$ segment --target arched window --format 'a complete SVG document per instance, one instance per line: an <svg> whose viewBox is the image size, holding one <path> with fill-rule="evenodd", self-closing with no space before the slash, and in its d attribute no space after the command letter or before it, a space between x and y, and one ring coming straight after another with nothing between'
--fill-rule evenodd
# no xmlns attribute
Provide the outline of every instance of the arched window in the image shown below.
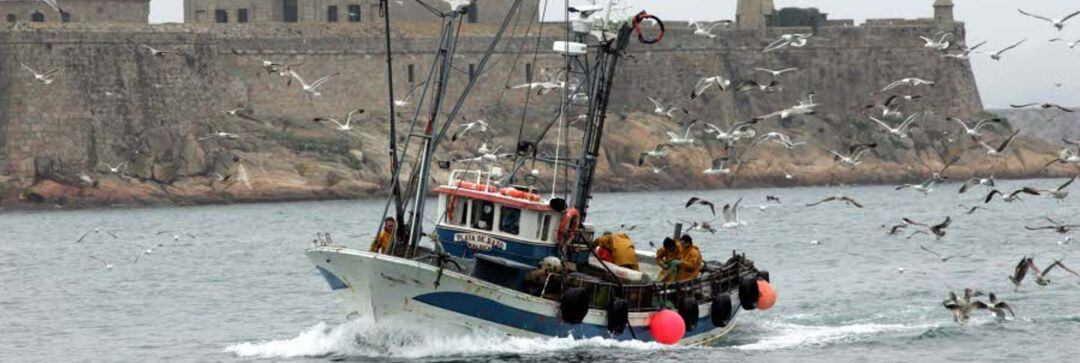
<svg viewBox="0 0 1080 363"><path fill-rule="evenodd" d="M32 22L44 22L45 20L45 15L40 12L35 11L32 15L31 13L30 20Z"/></svg>

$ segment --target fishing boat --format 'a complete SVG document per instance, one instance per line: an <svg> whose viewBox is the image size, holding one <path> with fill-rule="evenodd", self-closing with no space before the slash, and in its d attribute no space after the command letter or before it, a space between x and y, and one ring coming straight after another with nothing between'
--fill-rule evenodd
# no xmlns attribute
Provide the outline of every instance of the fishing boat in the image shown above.
<svg viewBox="0 0 1080 363"><path fill-rule="evenodd" d="M350 316L365 316L377 321L399 316L478 329L492 329L516 336L602 338L690 345L708 344L730 333L740 312L771 307L774 297L767 272L760 270L744 255L733 252L726 261L706 261L699 276L680 282L657 282L661 269L653 253L638 252L637 270L606 262L593 243L597 228L588 222L589 205L615 71L631 40L651 44L663 39L663 21L645 12L621 18L614 15L615 1L607 1L605 6L578 7L579 19L566 21L566 41L553 41L552 50L566 58L565 81L558 81L562 100L556 116L534 140L519 139L509 170L485 161L486 155L458 170L436 160L436 152L477 80L472 76L449 112L443 113L455 42L455 31L467 9L453 9L442 14L443 29L435 64L421 94L430 117L422 123L415 116L402 146L397 145L396 121L391 117L392 183L384 214L402 222L393 229L394 243L387 254L337 245L328 234L321 234L306 253ZM562 125L566 109L574 102L586 112L579 151L571 152L557 148L554 156L542 153L538 145L555 125ZM524 170L526 164L544 162L572 177L564 191L537 190L536 169ZM481 74L523 0L515 0L478 67ZM425 229L425 211L429 193L437 195L436 221ZM430 185L433 163L449 171L447 180ZM420 160L406 173L403 158L415 143L418 149L409 155ZM384 10L389 51L389 12ZM646 34L643 23L659 30ZM389 106L394 116L392 85ZM673 234L678 238L681 227L677 225Z"/></svg>

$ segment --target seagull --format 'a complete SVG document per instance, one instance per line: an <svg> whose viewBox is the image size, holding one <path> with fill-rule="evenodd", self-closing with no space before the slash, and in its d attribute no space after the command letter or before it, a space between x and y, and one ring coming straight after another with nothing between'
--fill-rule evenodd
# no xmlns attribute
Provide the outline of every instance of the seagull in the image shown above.
<svg viewBox="0 0 1080 363"><path fill-rule="evenodd" d="M647 161L644 164L647 166L649 166L654 174L660 174L664 172L665 170L670 168L670 166L666 165L658 167Z"/></svg>
<svg viewBox="0 0 1080 363"><path fill-rule="evenodd" d="M425 85L426 81L415 85L408 91L403 99L397 100L394 101L394 105L398 107L404 107L409 105L414 94L417 89L421 86Z"/></svg>
<svg viewBox="0 0 1080 363"><path fill-rule="evenodd" d="M876 93L884 93L894 89L902 86L915 87L924 85L934 87L932 86L936 86L936 82L926 80L918 78L906 78L893 82L888 85L879 92Z"/></svg>
<svg viewBox="0 0 1080 363"><path fill-rule="evenodd" d="M1006 139L996 148L989 145L980 138L976 137L971 137L974 141L985 148L988 156L993 157L1003 157L1006 149L1017 135L1018 135L1021 129L1018 129Z"/></svg>
<svg viewBox="0 0 1080 363"><path fill-rule="evenodd" d="M1000 61L1003 57L1004 53L1017 47L1028 40L1026 38L1022 40L1007 47L996 52L991 54L991 58L996 61Z"/></svg>
<svg viewBox="0 0 1080 363"><path fill-rule="evenodd" d="M146 255L150 255L154 252L152 248L148 248L140 245L135 245L142 248L146 248L147 249L141 251L136 257L133 263L137 263L141 257Z"/></svg>
<svg viewBox="0 0 1080 363"><path fill-rule="evenodd" d="M759 83L755 81L751 80L745 80L747 81L740 82L734 89L735 92L750 92L756 90L768 93L774 92L783 90L782 88L776 80L772 80L767 83Z"/></svg>
<svg viewBox="0 0 1080 363"><path fill-rule="evenodd" d="M707 176L724 175L729 174L732 172L730 168L726 166L726 165L729 160L728 156L723 158L718 158L713 160L710 168L703 171L703 174Z"/></svg>
<svg viewBox="0 0 1080 363"><path fill-rule="evenodd" d="M1003 301L998 300L997 296L992 292L988 294L989 299L989 303L987 307L994 315L998 321L1003 321L1007 319L1006 312L1010 315L1015 318L1015 314L1009 305Z"/></svg>
<svg viewBox="0 0 1080 363"><path fill-rule="evenodd" d="M773 196L771 195L767 195L766 198L766 202L768 203L772 202L770 203L782 204L782 203L779 197Z"/></svg>
<svg viewBox="0 0 1080 363"><path fill-rule="evenodd" d="M1073 178L1065 182L1056 188L1052 190L1045 189L1023 188L1030 193L1028 194L1034 193L1037 195L1047 194L1046 195L1061 202L1068 197L1069 193L1066 189L1078 178L1073 176Z"/></svg>
<svg viewBox="0 0 1080 363"><path fill-rule="evenodd" d="M886 228L888 231L885 233L889 236L893 236L897 235L901 232L912 225L906 222L904 223L890 226L886 225L882 225L882 228Z"/></svg>
<svg viewBox="0 0 1080 363"><path fill-rule="evenodd" d="M738 213L739 205L741 202L742 198L738 199L734 205L726 204L723 209L723 217L725 221L721 226L721 228L726 229L736 229L742 226L746 226L746 222L740 220Z"/></svg>
<svg viewBox="0 0 1080 363"><path fill-rule="evenodd" d="M252 109L242 108L236 108L222 112L226 115L236 117L247 120L251 121L260 122L269 125L267 122L258 118L254 117Z"/></svg>
<svg viewBox="0 0 1080 363"><path fill-rule="evenodd" d="M186 236L192 239L197 239L197 237L189 233L183 233L171 231L160 231L156 233L156 235L160 235L167 234L172 236L174 242L179 241L182 236Z"/></svg>
<svg viewBox="0 0 1080 363"><path fill-rule="evenodd" d="M798 70L798 68L793 67L791 68L787 68L779 70L773 70L765 68L755 68L756 71L765 72L770 73L773 78L777 78L784 74L789 72L793 72Z"/></svg>
<svg viewBox="0 0 1080 363"><path fill-rule="evenodd" d="M1037 103L1020 104L1011 104L1010 106L1013 108L1025 108L1029 107L1036 106L1043 109L1047 109L1056 108L1062 111L1071 113L1075 111L1074 110L1052 103Z"/></svg>
<svg viewBox="0 0 1080 363"><path fill-rule="evenodd" d="M878 104L866 105L867 110L877 108L881 110L881 118L892 118L899 119L904 118L903 112L900 111L900 105L898 101L902 99L910 101L922 98L922 95L899 96L901 95L892 95L886 99L884 103Z"/></svg>
<svg viewBox="0 0 1080 363"><path fill-rule="evenodd" d="M1016 190L1007 195L1007 196L1002 192L996 189L991 190L991 191L986 197L984 203L990 203L995 195L1002 195L1005 202L1010 203L1021 200L1020 193L1034 195L1040 195L1037 193L1025 188L1025 189Z"/></svg>
<svg viewBox="0 0 1080 363"><path fill-rule="evenodd" d="M107 163L100 163L105 166L109 169L109 172L115 174L119 174L126 165L127 162L123 162L116 166L115 167Z"/></svg>
<svg viewBox="0 0 1080 363"><path fill-rule="evenodd" d="M451 138L451 142L455 142L470 131L474 129L478 132L484 133L488 131L489 125L485 121L481 120L477 120L475 121L466 123L459 125L457 130L454 133Z"/></svg>
<svg viewBox="0 0 1080 363"><path fill-rule="evenodd" d="M951 44L947 39L953 36L954 34L950 32L938 32L933 36L937 36L937 34L942 34L936 39L934 39L922 36L919 36L919 38L925 41L924 47L933 49L943 51L947 50Z"/></svg>
<svg viewBox="0 0 1080 363"><path fill-rule="evenodd" d="M975 123L974 127L968 127L965 121L961 119L952 117L948 117L947 120L950 121L954 121L962 126L966 134L973 137L982 137L980 130L985 127L990 125L992 123L999 123L1003 120L1000 118L992 118L982 119Z"/></svg>
<svg viewBox="0 0 1080 363"><path fill-rule="evenodd" d="M161 57L175 53L174 51L168 50L163 50L155 48L146 44L141 43L137 43L127 38L127 42L137 47L141 47L147 49L151 56L162 58Z"/></svg>
<svg viewBox="0 0 1080 363"><path fill-rule="evenodd" d="M1035 227L1025 226L1025 229L1033 231L1042 230L1051 230L1055 232L1063 235L1068 234L1075 228L1080 228L1080 225L1075 224L1071 225L1068 225L1050 218L1048 216L1043 218L1053 225L1040 227Z"/></svg>
<svg viewBox="0 0 1080 363"><path fill-rule="evenodd" d="M114 267L114 265L107 261L103 259L98 258L94 256L89 256L89 258L99 262L103 264L105 269L110 269Z"/></svg>
<svg viewBox="0 0 1080 363"><path fill-rule="evenodd" d="M212 138L221 138L229 140L235 140L240 138L238 135L230 133L224 132L217 132L219 133L214 133L202 136L197 140L204 140Z"/></svg>
<svg viewBox="0 0 1080 363"><path fill-rule="evenodd" d="M800 146L806 145L806 142L793 142L790 136L779 132L770 132L755 141L753 145L756 145L767 141L771 141L784 146L789 149L793 149Z"/></svg>
<svg viewBox="0 0 1080 363"><path fill-rule="evenodd" d="M943 301L943 306L952 312L954 319L954 321L960 324L965 324L970 318L970 313L978 309L988 309L988 306L984 303L980 301L971 301L972 297L980 295L969 288L965 290L964 296L962 299L958 298L956 294L952 292L949 293L949 298Z"/></svg>
<svg viewBox="0 0 1080 363"><path fill-rule="evenodd" d="M1014 291L1018 291L1021 286L1023 281L1031 268L1034 266L1033 259L1025 255L1020 261L1014 268L1014 271L1012 275L1008 276L1009 281L1014 284Z"/></svg>
<svg viewBox="0 0 1080 363"><path fill-rule="evenodd" d="M897 127L893 128L883 121L871 116L867 115L871 120L877 123L889 132L889 134L900 139L907 139L909 136L906 130L912 124L921 118L923 112L919 112L911 115Z"/></svg>
<svg viewBox="0 0 1080 363"><path fill-rule="evenodd" d="M929 231L931 233L939 239L944 238L947 232L946 230L952 222L951 217L947 216L945 220L941 223L933 226L921 223L916 222L906 218L903 220L907 223L912 225L926 227ZM927 233L922 231L918 231L908 236L909 239L920 232Z"/></svg>
<svg viewBox="0 0 1080 363"><path fill-rule="evenodd" d="M685 208L689 208L694 205L701 205L709 207L711 212L715 217L715 207L714 203L704 199L696 197L692 197L685 203Z"/></svg>
<svg viewBox="0 0 1080 363"><path fill-rule="evenodd" d="M930 178L920 184L904 184L897 187L894 189L897 191L910 188L916 191L920 192L924 194L928 194L933 191L933 186L939 182L935 178Z"/></svg>
<svg viewBox="0 0 1080 363"><path fill-rule="evenodd" d="M806 204L807 207L813 207L824 203L837 201L844 202L845 204L854 206L858 208L863 208L863 205L858 202L854 199L850 197L841 194L835 196L829 197L815 203L810 204Z"/></svg>
<svg viewBox="0 0 1080 363"><path fill-rule="evenodd" d="M232 49L232 53L238 56L254 58L260 62L264 70L269 74L277 73L281 76L288 76L287 70L303 65L303 63L299 64L289 64L279 63L257 57L251 56L241 52L236 49Z"/></svg>
<svg viewBox="0 0 1080 363"><path fill-rule="evenodd" d="M55 11L62 14L66 12L61 8L57 2L57 0L41 0L44 2L49 6Z"/></svg>
<svg viewBox="0 0 1080 363"><path fill-rule="evenodd" d="M658 100L651 97L646 98L653 103L655 107L653 113L659 116L665 116L674 119L675 117L673 114L677 111L682 111L684 115L689 113L687 110L681 107L672 105L672 106L665 107L662 102Z"/></svg>
<svg viewBox="0 0 1080 363"><path fill-rule="evenodd" d="M1080 274L1069 268L1064 265L1061 260L1057 260L1043 270L1040 271L1035 265L1033 259L1028 258L1027 261L1029 267L1033 272L1033 276L1037 284L1041 286L1048 286L1052 281L1045 276L1056 267L1058 267L1080 278Z"/></svg>
<svg viewBox="0 0 1080 363"><path fill-rule="evenodd" d="M703 77L697 81L691 94L690 99L694 99L703 94L704 91L713 86L717 86L721 91L725 91L732 81L723 79L719 74L718 76L708 77Z"/></svg>
<svg viewBox="0 0 1080 363"><path fill-rule="evenodd" d="M52 69L44 73L39 73L25 64L20 62L21 67L25 69L33 74L36 81L40 82L45 85L53 84L55 74L61 70L61 68Z"/></svg>
<svg viewBox="0 0 1080 363"><path fill-rule="evenodd" d="M77 239L75 243L80 243L84 241L90 234L97 234L103 232L109 235L115 239L119 239L119 237L113 232L105 230L101 230L100 228L95 228L91 230L86 232L81 236Z"/></svg>
<svg viewBox="0 0 1080 363"><path fill-rule="evenodd" d="M337 129L340 131L350 131L354 128L351 125L351 121L355 115L359 114L363 114L365 111L362 109L357 109L349 112L349 113L344 124L337 120L333 118L326 117L322 117L314 118L312 122L323 122L328 121L332 122L337 125Z"/></svg>
<svg viewBox="0 0 1080 363"><path fill-rule="evenodd" d="M937 257L941 262L946 263L950 260L956 258L966 258L971 256L974 254L960 255L943 256L929 248L923 245L918 245L922 250L927 252Z"/></svg>
<svg viewBox="0 0 1080 363"><path fill-rule="evenodd" d="M1079 14L1080 14L1080 11L1074 12L1068 15L1061 19L1053 19L1031 13L1026 12L1021 9L1017 10L1022 14L1034 18L1049 22L1059 31L1062 31L1065 25L1064 23Z"/></svg>
<svg viewBox="0 0 1080 363"><path fill-rule="evenodd" d="M1080 46L1080 39L1071 43L1067 43L1068 42L1064 39L1059 38L1055 38L1050 40L1050 42L1055 42L1059 41L1066 42L1067 45L1070 49L1075 49L1079 44Z"/></svg>
<svg viewBox="0 0 1080 363"><path fill-rule="evenodd" d="M714 234L717 232L716 228L712 224L708 222L692 222L690 228L686 232L695 231L701 231L708 232Z"/></svg>
<svg viewBox="0 0 1080 363"><path fill-rule="evenodd" d="M808 43L808 39L814 35L812 33L806 34L784 34L777 40L769 44L762 52L766 53L781 49L788 47L797 47L795 48L803 47Z"/></svg>
<svg viewBox="0 0 1080 363"><path fill-rule="evenodd" d="M971 178L963 184L959 191L959 194L963 194L973 186L980 185L990 189L994 188L996 185L994 177L992 176L987 178L983 178L975 177Z"/></svg>
<svg viewBox="0 0 1080 363"><path fill-rule="evenodd" d="M786 119L793 115L811 115L816 113L815 108L819 106L819 104L815 103L813 99L815 92L810 92L802 99L798 100L796 105L787 109L775 112L762 116L756 117L755 120L763 120L774 117L778 117L782 119Z"/></svg>
<svg viewBox="0 0 1080 363"><path fill-rule="evenodd" d="M1080 156L1078 156L1076 152L1069 148L1065 148L1058 153L1057 157L1045 165L1039 170L1040 172L1045 169L1056 163L1067 164L1076 164L1080 165Z"/></svg>
<svg viewBox="0 0 1080 363"><path fill-rule="evenodd" d="M963 47L961 53L953 54L945 54L941 57L960 59L958 60L965 60L969 59L971 54L980 53L974 51L987 43L987 41L983 41L971 47Z"/></svg>
<svg viewBox="0 0 1080 363"><path fill-rule="evenodd" d="M680 135L672 131L666 133L670 138L668 143L675 146L686 146L693 145L695 140L691 135L693 128L697 122L697 120L693 120L686 125L683 131L683 135Z"/></svg>
<svg viewBox="0 0 1080 363"><path fill-rule="evenodd" d="M718 36L712 32L719 26L723 26L725 27L733 23L732 21L728 20L724 20L718 21L704 25L704 26L700 23L696 22L690 18L688 28L691 27L695 28L694 35L704 36L708 38L713 39Z"/></svg>
<svg viewBox="0 0 1080 363"><path fill-rule="evenodd" d="M726 130L710 123L705 123L707 134L715 134L716 140L720 140L727 146L745 137L753 137L756 135L756 131L751 127L759 121L755 120L734 123Z"/></svg>
<svg viewBox="0 0 1080 363"><path fill-rule="evenodd" d="M338 76L341 72L336 72L332 74L319 79L314 82L310 84L305 81L299 74L292 70L288 70L291 77L301 83L302 88L304 92L311 96L320 96L323 94L317 90L318 88L325 84L325 83Z"/></svg>
<svg viewBox="0 0 1080 363"><path fill-rule="evenodd" d="M647 152L639 153L638 166L645 164L647 158L665 158L668 154L667 148L673 147L673 144L658 144L654 149Z"/></svg>
<svg viewBox="0 0 1080 363"><path fill-rule="evenodd" d="M871 143L867 144L856 144L849 147L847 155L841 154L835 151L829 150L834 156L834 160L850 168L854 168L861 163L861 157L864 153L877 147L877 143Z"/></svg>

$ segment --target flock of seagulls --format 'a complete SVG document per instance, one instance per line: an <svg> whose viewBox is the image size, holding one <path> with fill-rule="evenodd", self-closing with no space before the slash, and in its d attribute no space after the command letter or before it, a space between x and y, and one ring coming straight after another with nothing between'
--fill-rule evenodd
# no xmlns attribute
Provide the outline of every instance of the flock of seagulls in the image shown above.
<svg viewBox="0 0 1080 363"><path fill-rule="evenodd" d="M91 244L95 241L100 242L102 240L93 238L96 236L108 236L111 240L122 241L125 239L118 235L119 230L106 230L99 227L96 227L83 233L74 243L79 244ZM130 247L136 250L134 258L133 257L130 264L136 264L144 257L154 254L154 247L152 247L141 244L127 242L126 244ZM196 236L190 233L177 231L159 231L154 235L171 237L172 242L179 242L183 239L197 239ZM100 263L102 267L107 270L111 270L115 265L112 261L93 255L88 255L89 259ZM159 248L166 247L165 242L160 242L155 245Z"/></svg>

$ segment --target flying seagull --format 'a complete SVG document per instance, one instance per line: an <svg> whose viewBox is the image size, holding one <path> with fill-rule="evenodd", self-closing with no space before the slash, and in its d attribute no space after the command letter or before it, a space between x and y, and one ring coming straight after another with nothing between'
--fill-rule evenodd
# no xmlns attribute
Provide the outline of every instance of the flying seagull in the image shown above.
<svg viewBox="0 0 1080 363"><path fill-rule="evenodd" d="M769 73L775 78L779 77L784 74L789 72L793 72L798 70L798 68L793 67L787 68L779 70L775 70L764 68L755 68L756 71L765 72Z"/></svg>
<svg viewBox="0 0 1080 363"><path fill-rule="evenodd" d="M1011 45L996 52L991 54L991 58L996 61L1000 61L1003 57L1004 53L1015 48L1027 41L1026 37L1025 39Z"/></svg>
<svg viewBox="0 0 1080 363"><path fill-rule="evenodd" d="M938 38L932 38L921 36L918 37L923 40L925 43L924 47L933 49L943 51L947 50L951 44L948 40L948 38L952 37L954 34L950 32L939 32L932 35Z"/></svg>
<svg viewBox="0 0 1080 363"><path fill-rule="evenodd" d="M281 76L288 76L287 71L292 69L292 68L301 66L304 63L296 64L288 64L275 62L261 58L248 55L236 49L232 49L232 53L238 56L245 57L249 57L259 61L264 70L269 74L273 74L276 73Z"/></svg>
<svg viewBox="0 0 1080 363"><path fill-rule="evenodd" d="M846 204L854 206L858 208L863 208L864 206L852 198L841 194L835 196L829 197L815 203L810 204L806 204L807 207L813 207L824 203L831 202L843 202Z"/></svg>
<svg viewBox="0 0 1080 363"><path fill-rule="evenodd" d="M716 139L724 143L725 146L729 146L733 143L743 138L756 136L756 131L751 127L759 121L756 120L749 121L733 123L728 129L723 129L711 123L705 123L706 131L707 134L715 134Z"/></svg>
<svg viewBox="0 0 1080 363"><path fill-rule="evenodd" d="M971 54L978 53L982 53L974 51L987 43L987 41L983 41L971 47L963 47L961 53L953 54L945 54L941 56L948 58L953 58L961 60L965 60L969 59Z"/></svg>
<svg viewBox="0 0 1080 363"><path fill-rule="evenodd" d="M740 198L733 204L726 204L723 209L723 216L725 223L721 224L721 228L726 229L736 229L747 224L739 218L738 211L742 198Z"/></svg>
<svg viewBox="0 0 1080 363"><path fill-rule="evenodd" d="M704 199L696 197L692 197L685 203L685 208L689 208L694 205L701 205L706 206L710 209L711 213L715 216L716 215L715 211L715 207L714 203Z"/></svg>
<svg viewBox="0 0 1080 363"><path fill-rule="evenodd" d="M34 79L39 82L45 85L48 85L54 82L54 78L55 74L61 70L61 68L56 68L43 73L39 73L25 64L20 62L21 67L30 72L34 75Z"/></svg>
<svg viewBox="0 0 1080 363"><path fill-rule="evenodd" d="M1075 111L1057 104L1051 103L1041 103L1035 102L1037 103L1017 104L1011 104L1010 106L1013 108L1024 108L1031 107L1035 106L1044 109L1049 109L1056 108L1062 111L1071 113Z"/></svg>
<svg viewBox="0 0 1080 363"><path fill-rule="evenodd" d="M728 20L723 20L710 23L704 25L691 19L690 18L688 28L695 28L694 35L703 36L712 39L716 38L717 36L714 32L716 28L721 26L725 27L733 23L732 21Z"/></svg>
<svg viewBox="0 0 1080 363"><path fill-rule="evenodd" d="M346 121L343 123L333 118L326 117L322 117L314 118L312 122L324 122L328 121L332 122L337 125L337 129L340 131L350 131L354 128L352 127L351 122L354 116L366 112L362 109L357 109L349 112L347 116Z"/></svg>
<svg viewBox="0 0 1080 363"><path fill-rule="evenodd" d="M781 49L788 47L797 47L795 48L803 47L808 43L808 39L814 35L812 33L802 34L794 33L796 34L784 34L777 40L769 44L762 52L766 53Z"/></svg>
<svg viewBox="0 0 1080 363"><path fill-rule="evenodd" d="M117 165L118 166L113 166L107 163L102 162L101 164L105 166L108 169L110 173L115 174L119 174L126 165L127 162L123 162Z"/></svg>
<svg viewBox="0 0 1080 363"><path fill-rule="evenodd" d="M1046 189L1024 188L1029 194L1042 195L1044 194L1059 201L1062 201L1068 197L1069 193L1066 189L1077 179L1077 177L1073 177L1062 184L1055 189Z"/></svg>
<svg viewBox="0 0 1080 363"><path fill-rule="evenodd" d="M946 263L950 260L956 258L966 258L972 256L972 254L962 255L957 255L943 256L930 248L923 245L918 245L922 250L927 252L937 257L941 262Z"/></svg>
<svg viewBox="0 0 1080 363"><path fill-rule="evenodd" d="M992 190L986 197L984 203L990 203L995 195L999 195L1003 196L1003 201L1010 203L1021 200L1020 194L1039 195L1038 193L1028 189L1024 188L1024 189L1015 190L1007 195L1004 193L996 189Z"/></svg>
<svg viewBox="0 0 1080 363"><path fill-rule="evenodd" d="M747 81L740 82L734 89L735 92L748 92L755 91L770 92L774 92L782 90L779 83L775 80L772 80L768 83L759 83L753 80L745 80Z"/></svg>
<svg viewBox="0 0 1080 363"><path fill-rule="evenodd" d="M671 106L666 106L659 100L655 99L651 97L646 97L655 106L653 113L659 116L665 116L673 119L675 118L674 113L681 110L684 115L689 113L687 110L681 107L673 105Z"/></svg>
<svg viewBox="0 0 1080 363"><path fill-rule="evenodd" d="M422 86L426 84L426 81L412 86L406 94L404 98L394 101L394 105L398 107L404 107L409 105L414 94L417 89Z"/></svg>
<svg viewBox="0 0 1080 363"><path fill-rule="evenodd" d="M703 174L707 176L712 176L716 175L729 174L732 172L730 167L727 167L728 157L724 157L722 158L718 158L713 160L709 169L704 170Z"/></svg>
<svg viewBox="0 0 1080 363"><path fill-rule="evenodd" d="M950 117L946 119L955 122L961 125L967 135L974 137L980 137L982 136L980 132L981 129L992 124L998 124L1003 120L1000 118L992 118L982 119L976 122L973 127L968 127L965 121L958 118Z"/></svg>
<svg viewBox="0 0 1080 363"><path fill-rule="evenodd" d="M1064 265L1061 260L1057 260L1047 267L1040 271L1034 263L1034 259L1028 257L1027 262L1029 267L1033 274L1036 284L1043 286L1049 285L1052 281L1045 276L1056 267L1058 267L1080 278L1080 274L1069 268Z"/></svg>
<svg viewBox="0 0 1080 363"><path fill-rule="evenodd" d="M1007 319L1006 312L1013 317L1015 317L1015 314L1009 305L1003 301L999 300L995 294L992 292L988 294L989 299L989 303L986 309L990 310L999 321L1003 321Z"/></svg>
<svg viewBox="0 0 1080 363"><path fill-rule="evenodd" d="M238 135L230 133L224 132L218 132L202 136L197 140L204 140L212 138L220 138L230 140L235 140L240 138Z"/></svg>
<svg viewBox="0 0 1080 363"><path fill-rule="evenodd" d="M1064 39L1060 38L1055 38L1050 40L1050 42L1066 42L1067 45L1070 49L1074 49L1078 46L1080 46L1080 39L1077 40L1071 43L1067 43L1068 42Z"/></svg>
<svg viewBox="0 0 1080 363"><path fill-rule="evenodd" d="M483 133L488 131L489 125L485 121L481 120L475 120L477 121L469 122L465 123L458 126L458 129L454 133L451 138L451 142L455 142L461 137L465 135L470 131L475 130L479 132Z"/></svg>
<svg viewBox="0 0 1080 363"><path fill-rule="evenodd" d="M998 146L994 147L990 145L985 142L980 138L976 137L971 137L975 142L985 148L988 156L993 157L1003 157L1006 149L1014 139L1020 132L1020 129L1018 129L1006 139Z"/></svg>
<svg viewBox="0 0 1080 363"><path fill-rule="evenodd" d="M900 139L905 139L909 137L907 130L912 124L920 119L923 113L919 112L911 115L898 126L894 128L885 122L874 117L866 115L872 120L888 131L889 134Z"/></svg>
<svg viewBox="0 0 1080 363"><path fill-rule="evenodd" d="M670 131L666 133L670 139L668 143L675 146L686 146L693 145L695 140L692 136L692 130L698 120L694 120L688 123L687 123L683 130L683 134L681 135L674 132Z"/></svg>
<svg viewBox="0 0 1080 363"><path fill-rule="evenodd" d="M835 151L829 150L834 156L834 160L841 163L841 164L850 168L854 168L861 163L861 158L864 153L877 147L877 143L871 143L867 144L856 144L849 146L847 154L841 154Z"/></svg>
<svg viewBox="0 0 1080 363"><path fill-rule="evenodd" d="M778 132L770 132L755 141L753 145L756 145L767 141L771 141L784 146L789 149L793 149L800 146L806 145L806 142L793 142L792 138L785 134Z"/></svg>
<svg viewBox="0 0 1080 363"><path fill-rule="evenodd" d="M292 70L289 71L290 76L301 84L303 91L310 96L320 96L323 94L317 90L327 82L340 75L340 72L336 72L332 74L319 79L312 83L307 83L299 74Z"/></svg>
<svg viewBox="0 0 1080 363"><path fill-rule="evenodd" d="M145 48L150 54L152 56L161 58L162 57L175 53L175 51L158 49L146 44L141 43L137 43L127 38L127 42L138 47Z"/></svg>
<svg viewBox="0 0 1080 363"><path fill-rule="evenodd" d="M912 225L926 227L930 233L932 233L938 239L944 238L947 232L946 230L950 225L952 221L950 217L947 216L945 220L941 223L934 225L929 225L921 223L916 222L906 218L903 220L907 223ZM922 231L918 231L908 236L909 239L920 232L927 233Z"/></svg>
<svg viewBox="0 0 1080 363"><path fill-rule="evenodd" d="M105 269L110 269L114 267L114 265L108 261L91 255L89 258L99 262L102 263Z"/></svg>
<svg viewBox="0 0 1080 363"><path fill-rule="evenodd" d="M897 88L904 86L913 87L924 86L936 86L936 82L926 80L918 78L905 78L900 80L893 82L889 84L877 93L884 93Z"/></svg>
<svg viewBox="0 0 1080 363"><path fill-rule="evenodd" d="M789 108L762 116L753 118L756 120L765 120L774 117L778 117L781 119L786 119L793 115L812 115L816 113L815 108L819 106L814 100L815 92L809 92L801 99L797 100L797 104Z"/></svg>
<svg viewBox="0 0 1080 363"><path fill-rule="evenodd" d="M975 177L971 178L962 185L959 191L959 194L963 194L972 187L979 185L992 189L996 186L994 177L992 176L987 178L983 178Z"/></svg>
<svg viewBox="0 0 1080 363"><path fill-rule="evenodd" d="M708 89L713 86L717 86L720 91L725 91L731 84L731 80L725 80L722 76L716 75L718 76L706 77L700 78L696 83L689 99L695 99L702 94Z"/></svg>
<svg viewBox="0 0 1080 363"><path fill-rule="evenodd" d="M665 158L668 154L667 148L673 147L673 145L664 143L656 145L653 150L639 154L638 166L645 164L647 158Z"/></svg>
<svg viewBox="0 0 1080 363"><path fill-rule="evenodd" d="M80 243L84 241L89 235L104 232L110 236L115 239L119 239L119 237L113 232L105 230L98 228L94 228L91 230L86 232L77 239L75 243Z"/></svg>
<svg viewBox="0 0 1080 363"><path fill-rule="evenodd" d="M1069 225L1055 220L1048 217L1043 217L1053 225L1049 225L1051 226L1035 227L1025 226L1025 229L1034 231L1041 230L1051 230L1057 233L1062 234L1067 234L1071 232L1074 228L1080 228L1080 225L1076 224Z"/></svg>
<svg viewBox="0 0 1080 363"><path fill-rule="evenodd" d="M1050 18L1027 12L1021 9L1018 9L1019 12L1024 15L1030 17L1045 21L1051 23L1058 31L1062 31L1065 25L1064 23L1079 14L1080 14L1080 11L1077 11L1070 14L1061 19L1054 19Z"/></svg>
<svg viewBox="0 0 1080 363"><path fill-rule="evenodd" d="M964 324L970 319L970 314L976 310L989 308L986 304L980 301L972 301L972 297L980 295L969 288L965 290L963 299L958 298L956 294L952 292L949 293L949 298L943 301L943 306L952 312L955 323Z"/></svg>

